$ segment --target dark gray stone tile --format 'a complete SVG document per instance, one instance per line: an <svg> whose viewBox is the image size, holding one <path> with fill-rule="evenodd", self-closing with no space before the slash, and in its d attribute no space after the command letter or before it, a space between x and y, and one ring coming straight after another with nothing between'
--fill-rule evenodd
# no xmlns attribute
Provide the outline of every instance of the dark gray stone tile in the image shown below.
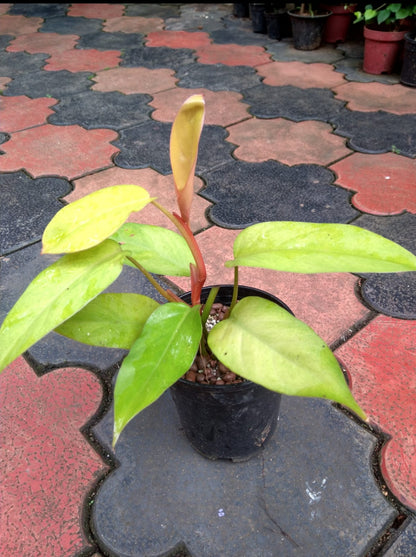
<svg viewBox="0 0 416 557"><path fill-rule="evenodd" d="M234 26L230 28L215 30L210 33L210 36L215 44L236 44L246 46L246 45L263 46L272 43L272 39L269 39L267 35L255 33L253 33L251 25L250 26L238 28L239 27Z"/></svg>
<svg viewBox="0 0 416 557"><path fill-rule="evenodd" d="M59 16L48 19L44 22L40 29L40 32L57 33L65 35L66 34L77 35L81 36L87 34L93 33L101 30L103 20L80 17L71 17Z"/></svg>
<svg viewBox="0 0 416 557"><path fill-rule="evenodd" d="M97 32L86 34L81 37L80 38L77 43L77 47L82 49L115 50L124 51L133 48L143 46L144 36L143 34L135 33L121 33L123 32L112 33L97 31Z"/></svg>
<svg viewBox="0 0 416 557"><path fill-rule="evenodd" d="M45 64L45 60L50 56L47 54L29 54L25 52L10 52L0 51L0 76L5 77L16 78L20 76L25 76L42 69Z"/></svg>
<svg viewBox="0 0 416 557"><path fill-rule="evenodd" d="M0 174L1 207L0 230L0 254L4 255L40 240L44 229L56 212L61 209L64 204L58 199L68 194L71 190L69 182L63 179L49 177L33 179L21 172Z"/></svg>
<svg viewBox="0 0 416 557"><path fill-rule="evenodd" d="M261 79L255 70L246 66L228 66L220 64L207 65L205 64L197 64L193 65L189 65L179 69L176 73L176 77L179 79L178 86L186 88L206 88L213 91L239 91L252 87L261 83Z"/></svg>
<svg viewBox="0 0 416 557"><path fill-rule="evenodd" d="M59 16L65 16L70 4L62 3L61 4L47 3L40 4L36 3L14 3L8 11L8 14L13 15L22 15L28 17L38 17L46 19L47 18Z"/></svg>
<svg viewBox="0 0 416 557"><path fill-rule="evenodd" d="M14 36L12 35L1 35L0 38L0 49L4 50L8 45L9 45L10 41L14 39Z"/></svg>
<svg viewBox="0 0 416 557"><path fill-rule="evenodd" d="M250 112L255 116L261 118L273 118L284 117L297 122L307 120L318 120L326 122L330 122L340 114L344 109L345 103L334 98L334 94L330 90L319 88L302 89L291 86L274 87L262 83L254 88L242 90L242 93L245 101L251 105Z"/></svg>
<svg viewBox="0 0 416 557"><path fill-rule="evenodd" d="M180 19L174 18L168 18L165 22L165 29L170 30L199 31L210 32L224 27L223 18L227 16L232 12L232 8L231 4L212 4L204 3L200 4L196 3L186 4L180 4Z"/></svg>
<svg viewBox="0 0 416 557"><path fill-rule="evenodd" d="M399 115L388 113L383 111L373 112L362 112L346 110L332 117L330 122L336 125L335 133L341 136L349 138L349 144L351 148L357 151L365 153L376 154L392 151L396 151L405 156L416 158L416 114Z"/></svg>
<svg viewBox="0 0 416 557"><path fill-rule="evenodd" d="M380 313L394 317L405 319L416 319L416 272L406 272L402 273L372 274L363 275L365 280L361 288L361 293L366 303ZM368 229L396 242L416 255L416 215L404 213L400 216L380 217L369 215L363 215L354 222L357 226Z"/></svg>
<svg viewBox="0 0 416 557"><path fill-rule="evenodd" d="M120 64L121 67L143 67L151 69L166 68L177 70L182 67L195 62L195 53L190 49L173 49L166 47L138 47L138 46L128 50L122 54L122 60Z"/></svg>
<svg viewBox="0 0 416 557"><path fill-rule="evenodd" d="M181 429L170 397L168 392L129 423L118 443L115 452L119 465L101 485L95 497L92 512L92 523L100 548L120 557L140 557L164 554L182 541L193 557L245 557L250 556L273 557L306 557L328 555L364 555L397 513L380 492L375 482L370 463L375 446L375 438L324 400L283 397L278 426L274 436L259 455L244 463L208 460L196 453L187 442ZM110 451L112 416L110 411L94 431L99 441Z"/></svg>
<svg viewBox="0 0 416 557"><path fill-rule="evenodd" d="M290 167L274 161L268 161L261 163L248 163L235 161L211 172L201 174L208 185L199 194L215 204L209 210L209 217L215 224L227 228L243 228L257 222L280 220L290 220L312 222L348 222L359 214L349 203L350 193L333 185L334 176L330 171L317 165L298 165Z"/></svg>
<svg viewBox="0 0 416 557"><path fill-rule="evenodd" d="M384 554L384 557L411 557L415 552L416 528L416 519L412 519L406 523L405 527L396 540Z"/></svg>
<svg viewBox="0 0 416 557"><path fill-rule="evenodd" d="M73 73L65 70L52 72L48 71L36 71L18 75L12 82L8 83L3 95L10 96L26 95L31 98L50 97L57 99L61 99L65 97L89 90L93 84L90 78L92 74L88 72Z"/></svg>
<svg viewBox="0 0 416 557"><path fill-rule="evenodd" d="M77 124L87 129L106 128L117 130L146 121L153 110L148 104L152 99L149 95L141 94L126 95L119 92L104 92L89 91L65 98L52 108L55 113L48 117L48 123L63 125Z"/></svg>
<svg viewBox="0 0 416 557"><path fill-rule="evenodd" d="M343 52L338 50L331 45L323 45L318 49L310 51L303 51L295 49L291 38L284 38L283 40L270 43L265 45L267 51L271 56L273 60L283 62L297 61L307 63L321 63L332 64L344 58Z"/></svg>
<svg viewBox="0 0 416 557"><path fill-rule="evenodd" d="M114 160L116 164L123 168L142 168L151 167L163 174L169 174L171 170L169 155L169 145L171 124L152 121L142 125L129 128L121 131L119 139L111 143L120 149ZM230 154L234 147L224 140L228 133L220 126L205 126L201 135L198 160L196 170L197 174L206 170L228 162L232 160Z"/></svg>
<svg viewBox="0 0 416 557"><path fill-rule="evenodd" d="M162 19L180 17L180 8L181 4L168 3L168 4L135 3L133 4L127 4L125 10L125 15L128 16L153 17L158 17Z"/></svg>

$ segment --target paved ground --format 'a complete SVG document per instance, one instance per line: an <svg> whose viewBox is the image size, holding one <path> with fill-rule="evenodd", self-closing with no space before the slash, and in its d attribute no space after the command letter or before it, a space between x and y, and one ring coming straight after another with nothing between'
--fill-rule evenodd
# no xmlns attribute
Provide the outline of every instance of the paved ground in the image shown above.
<svg viewBox="0 0 416 557"><path fill-rule="evenodd" d="M252 32L250 21L232 16L232 4L1 4L0 9L0 137L1 239L0 314L4 316L30 280L51 261L40 256L41 230L62 205L98 188L125 182L141 184L172 207L173 201L168 154L169 127L179 106L191 93L203 92L208 108L198 161L193 226L203 250L208 251L208 283L230 282L230 274L216 263L229 255L236 230L265 219L352 223L379 232L416 253L416 90L402 86L397 75L375 77L361 72L362 44L356 30L346 45L328 45L310 53L293 50L290 37L280 42ZM331 345L349 376L355 397L370 417L374 428L367 428L327 402L284 397L278 431L260 456L244 464L208 462L193 452L184 440L168 394L127 427L114 455L109 447L111 424L111 381L124 352L80 346L53 333L16 361L1 375L1 554L5 556L152 556L169 554L199 557L358 556L382 554L392 557L416 555L416 274L359 277L351 275L303 276L255 271L242 272L242 281L277 294ZM155 297L155 292L128 269L111 289L139 291ZM149 211L142 218L154 224L156 216ZM187 290L187 283L177 280L176 287Z"/></svg>

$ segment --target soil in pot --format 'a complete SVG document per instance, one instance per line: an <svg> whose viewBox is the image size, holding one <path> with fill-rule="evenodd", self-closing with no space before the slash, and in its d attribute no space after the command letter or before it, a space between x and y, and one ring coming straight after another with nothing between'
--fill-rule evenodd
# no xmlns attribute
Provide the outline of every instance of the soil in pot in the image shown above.
<svg viewBox="0 0 416 557"><path fill-rule="evenodd" d="M320 12L314 15L311 15L307 13L302 14L298 11L289 11L292 28L293 42L294 48L298 50L315 50L321 46L326 22L331 13L332 12L326 11Z"/></svg>
<svg viewBox="0 0 416 557"><path fill-rule="evenodd" d="M169 389L177 410L183 430L193 448L208 459L227 459L236 462L246 461L257 454L274 433L277 424L281 395L236 375L220 364L203 361L197 358L187 375L190 380L182 378ZM251 295L261 296L278 304L290 311L283 302L265 292L247 287L239 287L239 299ZM214 309L220 312L232 302L232 286L222 286L217 297L218 305ZM205 301L210 291L209 287L203 289L201 300ZM186 301L190 302L190 293L181 297Z"/></svg>
<svg viewBox="0 0 416 557"><path fill-rule="evenodd" d="M404 40L404 44L403 63L400 76L400 82L405 85L413 87L416 87L416 32L414 33L406 33Z"/></svg>

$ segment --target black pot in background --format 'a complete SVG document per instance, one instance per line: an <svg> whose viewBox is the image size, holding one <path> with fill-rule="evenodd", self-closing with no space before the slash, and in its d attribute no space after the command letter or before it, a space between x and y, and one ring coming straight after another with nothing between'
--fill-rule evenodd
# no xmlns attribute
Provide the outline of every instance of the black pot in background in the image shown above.
<svg viewBox="0 0 416 557"><path fill-rule="evenodd" d="M210 459L228 459L235 462L246 461L260 451L264 445L274 432L277 424L281 395L249 381L237 384L223 385L203 385L180 379L170 389L183 429L192 447L201 454ZM259 296L277 303L292 313L290 309L276 297L255 288L239 286L239 299L249 296ZM227 306L231 303L233 286L222 285L215 300ZM202 289L201 302L206 301L211 287L206 287ZM186 302L190 303L190 292L180 297Z"/></svg>
<svg viewBox="0 0 416 557"><path fill-rule="evenodd" d="M404 38L403 62L400 77L400 82L405 85L413 87L416 87L416 33L407 33Z"/></svg>
<svg viewBox="0 0 416 557"><path fill-rule="evenodd" d="M267 31L269 38L277 40L281 40L292 35L291 30L291 24L290 20L289 15L286 10L283 9L275 12L265 12L266 23L267 27Z"/></svg>
<svg viewBox="0 0 416 557"><path fill-rule="evenodd" d="M267 34L267 27L265 15L266 5L263 3L249 3L250 11L250 16L252 23L252 29L254 33L258 33Z"/></svg>
<svg viewBox="0 0 416 557"><path fill-rule="evenodd" d="M235 17L242 18L248 18L249 16L249 3L234 3L233 6L233 14Z"/></svg>
<svg viewBox="0 0 416 557"><path fill-rule="evenodd" d="M306 15L302 15L296 12L288 11L291 20L294 48L300 50L314 50L320 47L321 45L326 22L331 13L330 11L317 15L312 16Z"/></svg>

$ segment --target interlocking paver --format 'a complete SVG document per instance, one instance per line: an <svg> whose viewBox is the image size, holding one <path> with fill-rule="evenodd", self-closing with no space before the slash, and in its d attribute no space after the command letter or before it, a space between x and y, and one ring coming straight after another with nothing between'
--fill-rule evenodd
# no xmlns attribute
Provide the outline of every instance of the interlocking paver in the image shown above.
<svg viewBox="0 0 416 557"><path fill-rule="evenodd" d="M172 49L165 47L154 47L148 48L137 46L126 51L123 55L123 59L120 65L128 67L142 67L152 69L163 68L167 68L176 70L180 68L186 67L195 61L195 53L190 49Z"/></svg>
<svg viewBox="0 0 416 557"><path fill-rule="evenodd" d="M103 69L118 66L121 60L121 51L101 51L94 49L79 50L75 49L58 53L53 53L47 61L44 69L47 71L55 71L66 70L74 73L83 71L96 72Z"/></svg>
<svg viewBox="0 0 416 557"><path fill-rule="evenodd" d="M164 21L159 17L148 18L137 16L125 16L123 17L114 17L104 22L103 31L108 32L140 33L146 34L163 28Z"/></svg>
<svg viewBox="0 0 416 557"><path fill-rule="evenodd" d="M45 60L48 58L48 54L41 54L31 55L27 53L21 52L14 53L0 52L0 73L2 77L9 77L18 78L39 70L43 68L45 64Z"/></svg>
<svg viewBox="0 0 416 557"><path fill-rule="evenodd" d="M237 45L229 44L225 45L217 44L211 44L209 45L201 46L197 48L197 57L199 62L203 64L222 64L232 66L237 66L246 65L255 67L270 62L270 57L263 47L248 45Z"/></svg>
<svg viewBox="0 0 416 557"><path fill-rule="evenodd" d="M86 130L77 125L61 127L47 124L12 134L11 139L1 146L4 153L0 159L0 171L12 172L24 169L34 177L49 175L65 176L69 179L77 177L85 173L100 169L112 165L111 157L119 151L109 143L116 138L117 134L113 131L103 129L93 130Z"/></svg>
<svg viewBox="0 0 416 557"><path fill-rule="evenodd" d="M416 91L410 88L406 88L399 84L389 85L375 82L367 84L354 82L350 82L339 87L332 87L338 98L347 101L347 107L351 110L355 110L363 112L371 112L379 110L400 115L414 113L416 112Z"/></svg>
<svg viewBox="0 0 416 557"><path fill-rule="evenodd" d="M331 64L316 63L308 64L297 61L289 62L281 62L275 61L268 64L263 65L256 69L260 75L264 77L263 82L268 85L278 86L291 85L303 89L316 88L332 88L345 83L345 79L341 73L335 71Z"/></svg>
<svg viewBox="0 0 416 557"><path fill-rule="evenodd" d="M172 31L166 30L161 31L155 31L148 34L146 38L146 46L153 47L163 46L171 48L185 48L196 49L202 46L208 45L212 42L207 32L200 32Z"/></svg>
<svg viewBox="0 0 416 557"><path fill-rule="evenodd" d="M77 35L62 35L58 33L28 33L30 34L21 35L12 40L6 50L9 52L17 52L24 51L32 54L35 53L46 53L50 54L62 52L66 50L71 50L75 47L76 43L79 38Z"/></svg>
<svg viewBox="0 0 416 557"><path fill-rule="evenodd" d="M14 96L25 95L32 98L45 97L60 98L87 90L91 88L92 83L90 79L91 74L88 72L73 73L65 70L53 72L37 71L30 71L19 75L12 81L8 83L3 95Z"/></svg>
<svg viewBox="0 0 416 557"><path fill-rule="evenodd" d="M174 76L175 71L165 68L156 69L140 68L132 68L121 67L97 72L93 79L95 83L92 87L92 90L106 92L115 91L119 91L127 95L142 93L154 94L160 91L169 90L173 89L177 80Z"/></svg>
<svg viewBox="0 0 416 557"><path fill-rule="evenodd" d="M46 19L41 28L41 32L54 32L66 35L76 35L81 36L101 30L102 24L102 20L98 19L92 19L81 17L75 17L57 16Z"/></svg>
<svg viewBox="0 0 416 557"><path fill-rule="evenodd" d="M197 88L201 87L216 91L240 91L254 86L259 84L261 80L255 69L247 66L227 66L218 64L214 65L200 64L195 65L188 65L183 68L179 68L176 74L179 79L178 86L186 88Z"/></svg>
<svg viewBox="0 0 416 557"><path fill-rule="evenodd" d="M45 98L31 99L23 95L20 96L4 97L2 101L2 110L0 122L0 130L10 133L46 123L47 117L54 111L50 108L58 102L55 98Z"/></svg>
<svg viewBox="0 0 416 557"><path fill-rule="evenodd" d="M125 9L123 5L119 5L102 3L81 3L79 4L72 4L69 9L67 13L68 16L76 17L97 18L97 15L99 15L101 19L106 19L118 17L122 16Z"/></svg>
<svg viewBox="0 0 416 557"><path fill-rule="evenodd" d="M16 36L34 32L38 31L43 22L42 18L38 17L28 17L21 15L0 15L0 34L7 34Z"/></svg>
<svg viewBox="0 0 416 557"><path fill-rule="evenodd" d="M350 150L346 148L344 140L332 134L332 128L328 123L309 121L295 123L281 118L271 120L259 119L251 119L238 124L230 128L227 141L238 146L234 153L235 157L248 162L262 162L270 159L279 161L290 166L303 163L308 164L320 164L325 166L331 162L351 154Z"/></svg>
<svg viewBox="0 0 416 557"><path fill-rule="evenodd" d="M370 155L358 153L352 155L332 165L331 169L337 174L336 184L356 192L351 199L353 204L358 210L376 215L385 215L398 214L404 211L416 214L416 197L415 193L416 183L416 161L393 153L389 153L378 155Z"/></svg>

